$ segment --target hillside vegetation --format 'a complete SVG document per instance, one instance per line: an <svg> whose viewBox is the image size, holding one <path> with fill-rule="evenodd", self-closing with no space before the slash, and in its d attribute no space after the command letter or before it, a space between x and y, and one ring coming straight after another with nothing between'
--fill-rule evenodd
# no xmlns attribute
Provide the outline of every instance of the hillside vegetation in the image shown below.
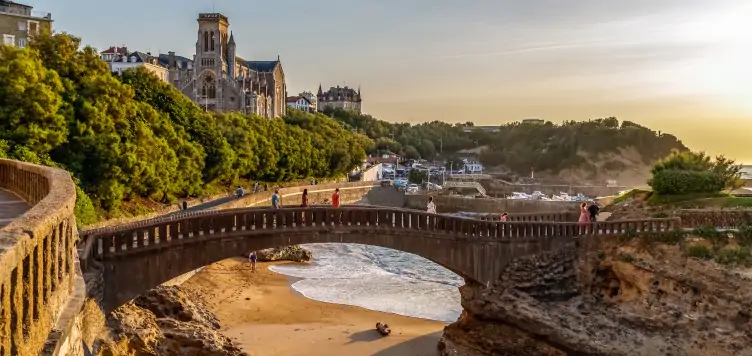
<svg viewBox="0 0 752 356"><path fill-rule="evenodd" d="M327 114L375 140L374 153L381 151L391 151L406 157L431 159L443 148L444 156L450 157L460 150L486 146L479 158L486 166L503 166L517 174L527 176L532 170L554 174L565 173L572 170L578 170L593 178L603 172L617 173L628 169L638 169L647 177L650 163L665 156L674 150L686 151L687 147L673 135L658 132L629 121L620 122L614 117L579 122L569 121L559 125L548 122L541 124L525 124L518 122L502 125L495 134L477 129L466 133L463 128L473 123L453 124L436 121L415 125L404 123L390 123L368 116L340 110L328 110Z"/></svg>
<svg viewBox="0 0 752 356"><path fill-rule="evenodd" d="M77 209L79 224L84 225L97 218L94 209L109 215L117 212L123 202L145 198L160 202L170 202L177 198L199 195L212 186L230 186L240 178L276 182L311 177L325 178L344 175L365 158L365 151L374 143L366 137L346 129L340 124L324 116L293 112L287 118L270 120L253 115L206 113L175 88L143 70L126 71L122 76L113 75L93 47L80 48L80 39L63 33L37 36L28 48L0 46L0 156L64 168L71 172L80 188Z"/></svg>

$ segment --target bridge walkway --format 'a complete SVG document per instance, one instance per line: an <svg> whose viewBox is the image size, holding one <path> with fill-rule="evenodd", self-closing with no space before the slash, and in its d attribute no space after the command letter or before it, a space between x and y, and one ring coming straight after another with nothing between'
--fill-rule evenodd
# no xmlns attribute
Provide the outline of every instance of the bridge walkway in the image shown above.
<svg viewBox="0 0 752 356"><path fill-rule="evenodd" d="M6 226L16 218L20 216L30 209L31 205L15 194L7 190L0 188L0 228Z"/></svg>

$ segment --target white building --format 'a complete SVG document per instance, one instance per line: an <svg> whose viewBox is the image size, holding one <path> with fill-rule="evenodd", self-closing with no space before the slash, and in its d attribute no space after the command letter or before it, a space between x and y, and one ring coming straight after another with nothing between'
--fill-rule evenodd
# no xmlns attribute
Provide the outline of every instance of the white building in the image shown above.
<svg viewBox="0 0 752 356"><path fill-rule="evenodd" d="M169 83L168 69L159 63L158 57L153 56L149 53L144 53L136 51L129 53L126 47L112 47L100 53L101 58L108 63L111 71L115 73L122 73L122 71L133 68L143 67L154 74L163 81Z"/></svg>
<svg viewBox="0 0 752 356"><path fill-rule="evenodd" d="M305 91L301 93L300 92L299 96L304 97L311 103L311 107L313 108L314 112L319 110L318 109L318 100L316 95L311 92L307 91Z"/></svg>
<svg viewBox="0 0 752 356"><path fill-rule="evenodd" d="M480 163L481 162L464 160L465 165L464 170L469 174L480 174L484 171L484 166Z"/></svg>
<svg viewBox="0 0 752 356"><path fill-rule="evenodd" d="M291 107L298 110L309 112L315 112L315 109L312 104L311 101L304 96L295 96L291 97L287 97L286 102L288 107Z"/></svg>

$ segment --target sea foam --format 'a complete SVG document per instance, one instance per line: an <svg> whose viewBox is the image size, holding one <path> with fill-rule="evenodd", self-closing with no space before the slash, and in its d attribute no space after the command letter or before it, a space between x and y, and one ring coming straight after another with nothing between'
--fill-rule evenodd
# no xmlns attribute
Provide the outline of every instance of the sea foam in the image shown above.
<svg viewBox="0 0 752 356"><path fill-rule="evenodd" d="M390 249L356 244L308 244L303 246L312 251L314 259L311 263L303 265L278 265L269 267L272 271L302 279L291 286L305 297L319 301L357 306L378 311L447 322L455 322L461 313L460 298L458 289L464 282L461 277L442 267L422 257Z"/></svg>

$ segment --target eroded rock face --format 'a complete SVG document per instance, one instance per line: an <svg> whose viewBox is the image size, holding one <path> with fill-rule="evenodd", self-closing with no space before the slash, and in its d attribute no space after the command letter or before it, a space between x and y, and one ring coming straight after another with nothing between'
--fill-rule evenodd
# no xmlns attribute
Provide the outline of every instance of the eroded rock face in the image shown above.
<svg viewBox="0 0 752 356"><path fill-rule="evenodd" d="M220 325L216 316L200 303L192 301L178 286L159 286L116 310L108 316L107 325L110 330L110 340L102 341L98 355L109 356L131 355L142 356L160 355L217 356L236 356L245 355L230 339L218 332Z"/></svg>
<svg viewBox="0 0 752 356"><path fill-rule="evenodd" d="M489 288L469 282L460 289L464 311L459 320L447 327L439 347L443 355L481 356L500 355L716 355L752 355L752 279L744 274L727 270L710 262L688 259L679 252L676 246L624 246L610 245L602 241L581 241L580 245L555 253L519 259L510 264L498 281Z"/></svg>
<svg viewBox="0 0 752 356"><path fill-rule="evenodd" d="M258 261L266 262L267 261L276 261L287 260L297 262L308 262L313 258L312 253L299 245L292 245L290 246L278 247L257 251Z"/></svg>

